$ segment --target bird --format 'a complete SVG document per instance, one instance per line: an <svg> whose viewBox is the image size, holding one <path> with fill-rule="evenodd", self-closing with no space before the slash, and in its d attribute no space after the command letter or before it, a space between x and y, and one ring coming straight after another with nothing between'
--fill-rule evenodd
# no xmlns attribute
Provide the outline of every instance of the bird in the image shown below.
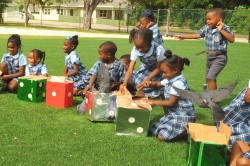
<svg viewBox="0 0 250 166"><path fill-rule="evenodd" d="M111 83L111 79L107 68L104 63L101 63L99 71L97 75L96 82L98 87L98 91L102 93L108 93L110 89Z"/></svg>
<svg viewBox="0 0 250 166"><path fill-rule="evenodd" d="M219 104L219 102L220 102L230 95L230 94L234 89L238 83L237 79L236 81L230 84L223 86L218 89L209 91L205 91L202 93L197 93L187 90L183 90L176 87L173 87L177 92L180 96L180 97L185 99L190 100L196 103L201 107L204 108L208 108L208 106L211 110L211 113L213 117L213 120L216 122L223 120L225 116L225 113Z"/></svg>

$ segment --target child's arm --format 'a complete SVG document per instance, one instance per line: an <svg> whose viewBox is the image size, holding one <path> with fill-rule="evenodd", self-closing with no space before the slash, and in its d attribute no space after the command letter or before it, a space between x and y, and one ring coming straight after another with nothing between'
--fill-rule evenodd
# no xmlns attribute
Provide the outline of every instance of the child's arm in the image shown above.
<svg viewBox="0 0 250 166"><path fill-rule="evenodd" d="M174 107L174 106L178 100L180 98L177 96L171 95L169 99L167 100L156 100L148 99L148 103L152 105L154 105L166 107Z"/></svg>
<svg viewBox="0 0 250 166"><path fill-rule="evenodd" d="M63 72L63 76L67 76L66 75L68 72L68 67L66 65Z"/></svg>
<svg viewBox="0 0 250 166"><path fill-rule="evenodd" d="M143 82L145 83L139 84L137 86L138 91L139 90L146 87L146 88L150 87L151 88L158 88L163 87L163 86L160 81L156 82L148 81Z"/></svg>
<svg viewBox="0 0 250 166"><path fill-rule="evenodd" d="M192 34L180 35L175 35L174 37L179 40L188 39L196 39L200 38L200 35L197 33Z"/></svg>
<svg viewBox="0 0 250 166"><path fill-rule="evenodd" d="M89 85L88 83L87 88L86 86L84 90L83 91L84 96L88 90L89 92L92 88L92 87L95 82L97 77L96 76L92 74L90 78Z"/></svg>
<svg viewBox="0 0 250 166"><path fill-rule="evenodd" d="M134 67L136 63L136 61L131 60L129 66L129 67L125 75L125 77L123 82L124 83L120 85L119 91L124 92L124 87L127 87L127 84L131 76L132 76Z"/></svg>
<svg viewBox="0 0 250 166"><path fill-rule="evenodd" d="M70 77L75 75L78 74L78 65L74 63L73 66L73 71L69 73L64 73L64 76L66 76Z"/></svg>
<svg viewBox="0 0 250 166"><path fill-rule="evenodd" d="M220 21L217 25L217 28L220 32L229 42L233 43L235 38L234 39L234 35L228 32L223 29L224 22Z"/></svg>
<svg viewBox="0 0 250 166"><path fill-rule="evenodd" d="M23 66L19 66L19 71L18 72L13 74L3 75L2 78L3 81L7 81L11 79L20 77L25 75L25 65Z"/></svg>

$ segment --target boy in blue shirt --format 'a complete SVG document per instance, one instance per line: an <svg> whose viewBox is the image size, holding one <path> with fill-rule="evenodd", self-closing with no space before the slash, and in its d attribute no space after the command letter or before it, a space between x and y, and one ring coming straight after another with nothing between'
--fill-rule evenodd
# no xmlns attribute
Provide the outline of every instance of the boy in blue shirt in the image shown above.
<svg viewBox="0 0 250 166"><path fill-rule="evenodd" d="M180 35L176 35L175 37L179 39L193 39L204 38L205 36L206 44L207 61L206 68L206 77L209 90L213 90L217 89L216 79L219 74L225 66L227 62L227 41L231 42L232 44L234 41L234 35L229 26L225 25L223 21L224 21L225 13L224 15L224 10L219 8L214 8L207 12L206 17L206 25L194 34Z"/></svg>
<svg viewBox="0 0 250 166"><path fill-rule="evenodd" d="M89 71L90 76L91 74L90 80L88 86L84 89L83 93L83 97L85 95L87 91L91 91L93 86L97 90L101 92L108 92L113 91L118 89L124 78L125 70L124 66L121 61L118 60L115 56L116 50L117 52L117 47L113 42L109 41L107 41L100 45L98 50L99 54L99 59ZM98 75L102 74L103 70L107 70L108 72L108 76L102 77ZM101 81L103 80L98 81L97 78L108 80L107 77L111 80L105 83ZM103 85L97 82L101 82L105 84L109 84L109 86Z"/></svg>

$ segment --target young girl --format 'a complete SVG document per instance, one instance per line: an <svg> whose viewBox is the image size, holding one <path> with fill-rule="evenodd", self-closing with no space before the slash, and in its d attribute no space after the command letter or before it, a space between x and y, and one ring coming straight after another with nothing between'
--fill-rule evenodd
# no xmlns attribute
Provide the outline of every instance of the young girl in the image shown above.
<svg viewBox="0 0 250 166"><path fill-rule="evenodd" d="M151 100L149 99L145 101L152 105L163 106L165 114L158 122L153 125L150 132L160 140L163 141L173 141L178 139L186 135L186 128L189 122L194 122L195 120L194 106L192 102L185 99L180 98L178 94L173 87L174 86L181 89L187 90L189 89L185 77L180 73L183 69L184 65L189 65L190 61L186 58L182 58L176 55L168 54L166 60L161 64L160 68L163 73L163 77L166 78L160 82L155 82L147 81L142 87L151 87L153 88L164 87L164 92L165 100Z"/></svg>
<svg viewBox="0 0 250 166"><path fill-rule="evenodd" d="M25 72L25 67L27 64L26 56L21 53L21 46L22 46L20 37L18 34L14 34L10 36L7 42L7 48L9 52L8 53L3 55L0 66L1 74L1 79L3 83L2 88L3 92L4 90L8 90L12 92L16 92L18 85L18 77L23 76L24 76Z"/></svg>
<svg viewBox="0 0 250 166"><path fill-rule="evenodd" d="M46 65L44 64L45 56L45 52L41 52L43 51L36 49L29 51L29 59L28 57L29 64L30 65L26 66L26 70L25 72L26 76L33 75L42 75L47 77L48 75L48 73Z"/></svg>
<svg viewBox="0 0 250 166"><path fill-rule="evenodd" d="M153 33L153 40L157 43L161 45L163 45L163 41L162 36L159 29L157 24L154 23L154 15L152 10L148 9L146 11L141 14L140 19L140 21L141 22L137 23L136 27L139 28L146 29L144 28L150 29Z"/></svg>
<svg viewBox="0 0 250 166"><path fill-rule="evenodd" d="M63 47L65 53L67 53L65 59L65 68L63 74L63 76L68 76L70 81L71 80L74 81L74 95L80 95L82 91L88 84L90 78L88 74L88 72L86 68L80 60L80 59L76 51L74 50L77 48L78 44L78 36L76 35L74 36L69 36L65 39Z"/></svg>
<svg viewBox="0 0 250 166"><path fill-rule="evenodd" d="M159 67L161 63L165 58L164 54L165 50L162 45L160 45L152 41L152 31L148 29L133 29L130 33L130 42L133 41L135 46L134 46L132 50L130 59L131 59L129 67L126 73L125 78L123 83L120 87L120 91L124 93L124 86L127 87L127 84L133 72L134 67L136 63L136 60L139 58L141 62L139 70L136 72L135 77L135 82L136 86L144 82L142 81L147 81L152 79L154 81L161 81L162 79L162 74L160 71ZM152 98L156 97L163 93L163 89L162 89L143 88L144 91L146 96Z"/></svg>

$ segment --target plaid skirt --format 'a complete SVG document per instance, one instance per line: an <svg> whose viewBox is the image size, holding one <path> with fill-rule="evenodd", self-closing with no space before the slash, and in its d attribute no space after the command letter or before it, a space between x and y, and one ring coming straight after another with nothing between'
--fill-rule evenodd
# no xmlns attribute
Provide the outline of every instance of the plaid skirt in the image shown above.
<svg viewBox="0 0 250 166"><path fill-rule="evenodd" d="M143 91L145 92L145 96L151 98L155 98L161 95L162 94L164 94L164 89L163 87L161 88L156 89L154 88L144 88ZM135 84L136 86L141 83L143 83L143 81L153 72L145 69L143 70L141 70L136 73L134 77L135 77ZM163 80L162 73L163 72L159 72L152 80L152 82L158 82Z"/></svg>
<svg viewBox="0 0 250 166"><path fill-rule="evenodd" d="M246 124L246 122L241 122L243 123L240 123L236 125L230 126L229 124L229 126L232 130L232 134L230 138L229 145L228 143L228 148L231 149L234 143L238 141L242 141L247 144L250 145L250 124Z"/></svg>
<svg viewBox="0 0 250 166"><path fill-rule="evenodd" d="M87 76L81 77L80 75L76 75L68 78L70 79L68 80L74 81L74 89L78 90L82 90L87 86L89 82L89 78L90 78L87 73Z"/></svg>
<svg viewBox="0 0 250 166"><path fill-rule="evenodd" d="M164 115L158 122L153 125L150 131L154 136L158 136L159 135L163 137L166 141L169 141L183 133L185 131L188 124L188 122L194 122L195 120L195 116L187 116L175 115L171 115L167 114L169 115Z"/></svg>

